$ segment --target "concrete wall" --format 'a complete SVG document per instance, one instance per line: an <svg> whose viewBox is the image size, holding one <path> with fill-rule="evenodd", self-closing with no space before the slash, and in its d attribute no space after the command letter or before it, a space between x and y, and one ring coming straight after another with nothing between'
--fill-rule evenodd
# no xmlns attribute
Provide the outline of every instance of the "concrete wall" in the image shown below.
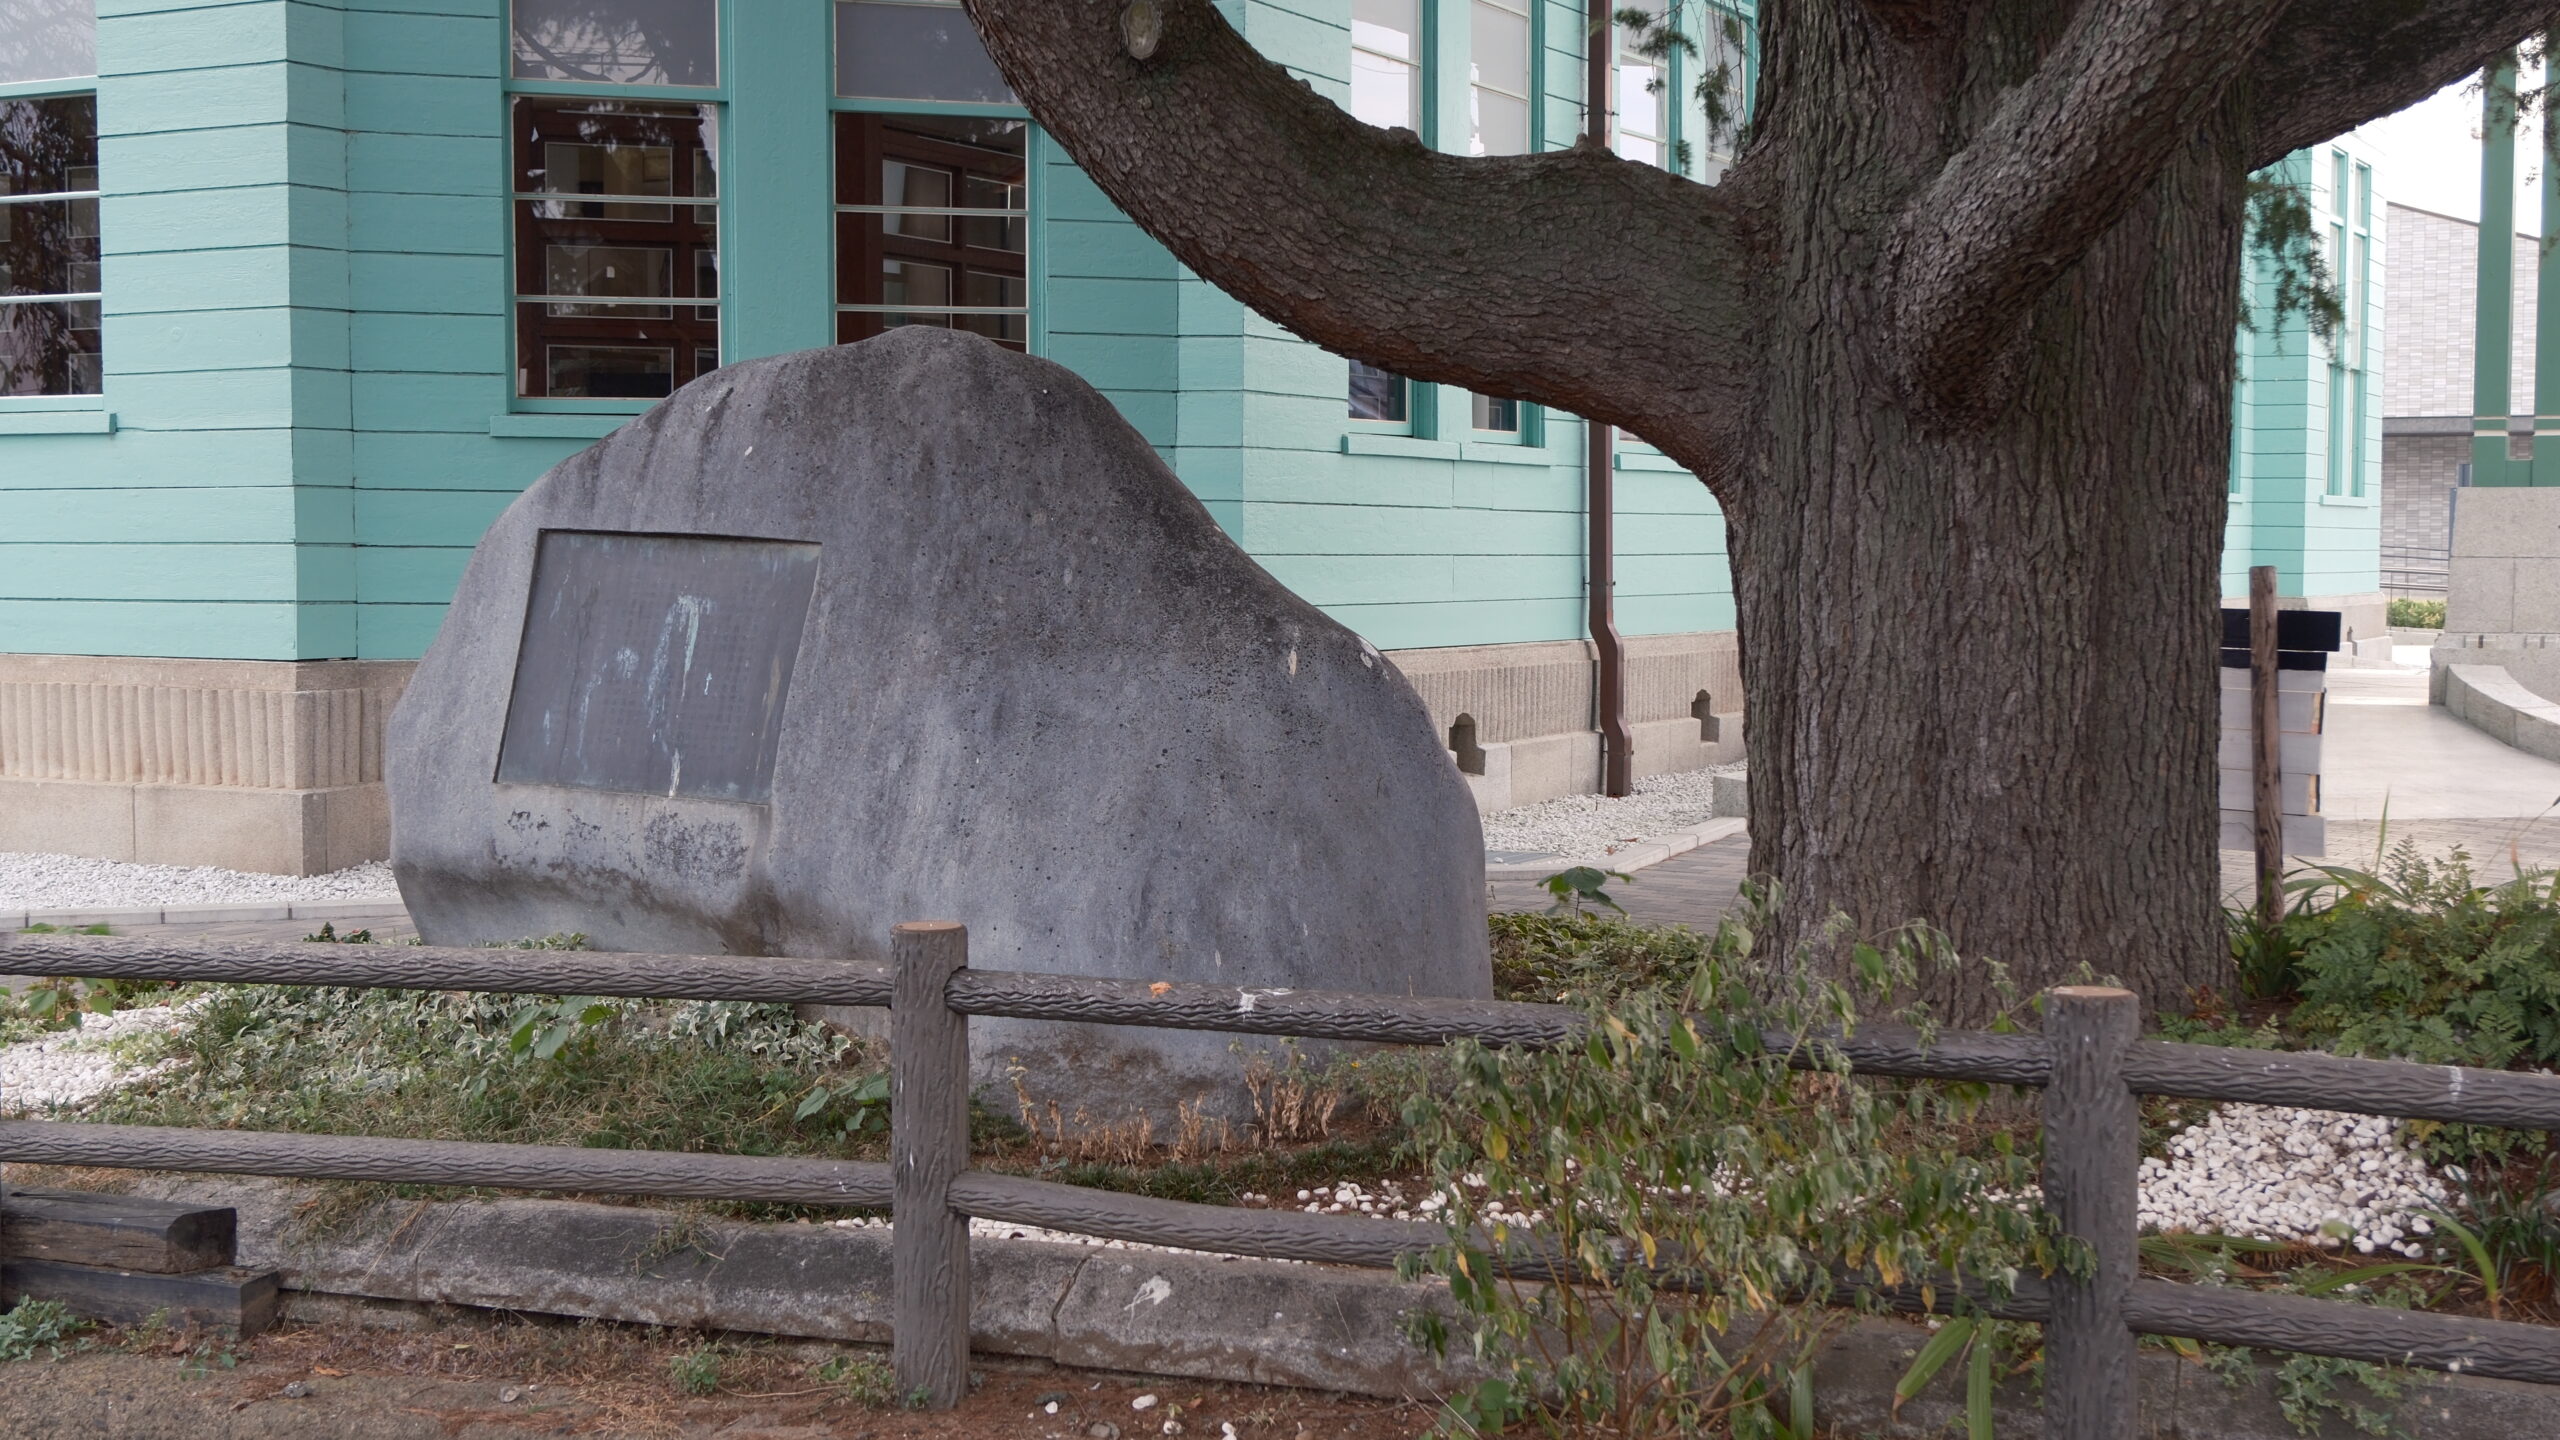
<svg viewBox="0 0 2560 1440"><path fill-rule="evenodd" d="M411 666L360 662L292 663L0 655L0 851L58 852L161 864L226 866L287 874L318 873L386 855L387 811L382 782L382 727Z"/></svg>
<svg viewBox="0 0 2560 1440"><path fill-rule="evenodd" d="M1469 775L1480 809L1487 812L1600 788L1602 755L1596 720L1597 654L1588 640L1541 644L1436 648L1387 652L1424 699L1436 726L1454 747L1461 722L1471 722L1474 749L1452 756ZM1640 776L1696 769L1743 758L1742 698L1738 643L1730 631L1632 637L1627 644L1626 692L1635 771Z"/></svg>
<svg viewBox="0 0 2560 1440"><path fill-rule="evenodd" d="M2478 224L2394 203L2387 208L2391 239L2389 274L2392 296L2384 375L2385 413L2390 416L2472 416L2478 260ZM2540 242L2537 236L2519 233L2512 259L2514 322L2511 332L2511 413L2532 414L2533 350L2538 301L2536 281Z"/></svg>
<svg viewBox="0 0 2560 1440"><path fill-rule="evenodd" d="M2445 667L2453 665L2502 668L2517 683L2547 701L2560 701L2560 487L2475 487L2463 490L2456 506L2452 570L2445 631L2435 647L2435 700L2445 703Z"/></svg>

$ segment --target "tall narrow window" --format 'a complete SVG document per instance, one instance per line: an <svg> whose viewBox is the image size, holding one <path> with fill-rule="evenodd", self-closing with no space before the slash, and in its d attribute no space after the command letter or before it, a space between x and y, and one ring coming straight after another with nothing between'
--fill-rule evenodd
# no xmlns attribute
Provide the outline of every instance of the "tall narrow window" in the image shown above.
<svg viewBox="0 0 2560 1440"><path fill-rule="evenodd" d="M1702 123L1697 138L1700 148L1699 178L1713 184L1732 161L1743 121L1748 113L1748 23L1740 16L1711 4L1699 6L1700 29L1693 115Z"/></svg>
<svg viewBox="0 0 2560 1440"><path fill-rule="evenodd" d="M518 390L527 397L624 399L661 397L719 364L719 295L716 106L520 96L514 103Z"/></svg>
<svg viewBox="0 0 2560 1440"><path fill-rule="evenodd" d="M1357 360L1349 361L1348 416L1355 420L1401 424L1410 423L1409 382L1390 371Z"/></svg>
<svg viewBox="0 0 2560 1440"><path fill-rule="evenodd" d="M957 0L843 0L835 6L837 93L847 97L1012 104L1016 99Z"/></svg>
<svg viewBox="0 0 2560 1440"><path fill-rule="evenodd" d="M0 395L73 395L101 393L101 289L96 102L94 94L0 102ZM55 58L53 64L80 62Z"/></svg>
<svg viewBox="0 0 2560 1440"><path fill-rule="evenodd" d="M706 87L718 85L717 0L511 0L512 74L519 79Z"/></svg>
<svg viewBox="0 0 2560 1440"><path fill-rule="evenodd" d="M1531 25L1526 0L1471 0L1470 55L1470 153L1478 156L1528 153L1531 141Z"/></svg>
<svg viewBox="0 0 2560 1440"><path fill-rule="evenodd" d="M1669 77L1662 59L1644 54L1645 28L1621 24L1614 26L1616 49L1612 68L1616 122L1616 152L1625 158L1656 166L1669 165L1671 154L1667 99ZM1662 9L1662 0L1631 0L1627 8L1658 16Z"/></svg>
<svg viewBox="0 0 2560 1440"><path fill-rule="evenodd" d="M852 342L904 324L972 330L1015 350L1026 349L1029 331L1027 157L1028 122L1013 119L850 113L837 116L838 340Z"/></svg>
<svg viewBox="0 0 2560 1440"><path fill-rule="evenodd" d="M1419 0L1351 0L1351 114L1370 125L1422 131L1421 30Z"/></svg>

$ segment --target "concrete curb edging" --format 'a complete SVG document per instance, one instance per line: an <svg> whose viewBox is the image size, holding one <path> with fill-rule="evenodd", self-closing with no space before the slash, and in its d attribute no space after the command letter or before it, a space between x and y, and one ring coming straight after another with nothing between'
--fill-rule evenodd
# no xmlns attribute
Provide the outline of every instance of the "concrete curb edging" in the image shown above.
<svg viewBox="0 0 2560 1440"><path fill-rule="evenodd" d="M2527 688L2498 665L2445 664L2441 701L2449 712L2510 747L2547 759L2560 760L2560 706Z"/></svg>
<svg viewBox="0 0 2560 1440"><path fill-rule="evenodd" d="M135 1190L238 1208L240 1263L284 1269L289 1299L307 1297L322 1311L348 1300L456 1306L869 1344L886 1343L890 1319L890 1233L886 1228L710 1220L676 1211L559 1200L379 1201L323 1234L293 1218L317 1187L275 1181L150 1175ZM1433 1396L1479 1376L1459 1339L1443 1367L1407 1338L1407 1318L1428 1311L1457 1327L1458 1314L1444 1287L1375 1272L1144 1249L983 1238L971 1242L972 1344L977 1351L1109 1371L1326 1390L1390 1398ZM1962 1366L1952 1366L1897 1412L1893 1391L1928 1332L1906 1321L1867 1319L1845 1326L1816 1357L1817 1412L1831 1432L1890 1440L1945 1436L1961 1430ZM2302 1440L2281 1406L2270 1366L2237 1387L2163 1349L2145 1347L2138 1362L2141 1440ZM2429 1440L2506 1440L2545 1429L2552 1397L2545 1387L2470 1377L2414 1376L2396 1417ZM1995 1432L1999 1440L2037 1440L2042 1426L2035 1394L2017 1385L2001 1388ZM2338 1422L2311 1430L2314 1440L2347 1440L2361 1432ZM2348 1385L2340 1396L2387 1412L2395 1407Z"/></svg>
<svg viewBox="0 0 2560 1440"><path fill-rule="evenodd" d="M1512 864L1486 864L1487 879L1541 879L1579 865L1620 872L1631 872L1655 865L1696 848L1742 832L1748 821L1738 817L1723 817L1633 842L1612 854L1586 858L1564 858Z"/></svg>
<svg viewBox="0 0 2560 1440"><path fill-rule="evenodd" d="M404 903L394 899L285 902L243 902L131 907L89 907L0 910L0 929L18 930L36 924L87 926L97 924L122 925L195 924L255 921L379 919L407 919Z"/></svg>

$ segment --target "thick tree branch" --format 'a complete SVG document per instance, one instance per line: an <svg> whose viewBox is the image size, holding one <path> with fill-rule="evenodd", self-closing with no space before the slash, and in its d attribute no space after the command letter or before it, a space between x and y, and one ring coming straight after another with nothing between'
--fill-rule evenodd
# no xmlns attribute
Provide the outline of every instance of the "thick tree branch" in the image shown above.
<svg viewBox="0 0 2560 1440"><path fill-rule="evenodd" d="M1756 394L1762 328L1755 319L1754 280L1769 267L1752 259L1735 185L1710 189L1588 146L1531 156L1469 159L1428 150L1411 133L1367 127L1256 52L1203 0L1159 0L1163 32L1149 59L1134 60L1123 43L1120 0L966 0L991 54L1036 117L1117 204L1201 277L1309 341L1407 375L1552 405L1633 430L1685 459L1716 465L1721 426L1737 423Z"/></svg>
<svg viewBox="0 0 2560 1440"><path fill-rule="evenodd" d="M2475 71L2560 16L2552 0L2294 0L2267 43L2251 76L2255 127L2247 163L2255 168L2416 102Z"/></svg>
<svg viewBox="0 0 2560 1440"><path fill-rule="evenodd" d="M1892 249L1895 339L1907 386L1923 405L1947 415L1970 414L1999 387L2000 363L2027 315L2054 282L2148 193L2165 166L2196 138L2207 116L2252 59L2289 0L2088 0L2033 76L2005 96L1986 122L1906 207Z"/></svg>

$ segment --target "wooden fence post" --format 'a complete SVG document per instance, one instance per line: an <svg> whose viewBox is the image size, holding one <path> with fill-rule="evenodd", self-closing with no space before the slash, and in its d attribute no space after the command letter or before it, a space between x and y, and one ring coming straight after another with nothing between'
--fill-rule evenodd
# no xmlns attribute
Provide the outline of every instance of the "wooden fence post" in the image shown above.
<svg viewBox="0 0 2560 1440"><path fill-rule="evenodd" d="M2283 823L2281 789L2281 740L2277 586L2277 567L2256 565L2250 572L2251 774L2257 906L2261 924L2272 929L2282 918Z"/></svg>
<svg viewBox="0 0 2560 1440"><path fill-rule="evenodd" d="M2135 1338L2123 1310L2137 1267L2138 1104L2122 1070L2126 1052L2138 1033L2138 1001L2123 989L2073 986L2048 991L2043 1032L2052 1049L2052 1069L2041 1107L2043 1200L2064 1234L2088 1243L2097 1267L2085 1280L2058 1273L2053 1278L2051 1318L2045 1323L2044 1440L2132 1440L2136 1433Z"/></svg>
<svg viewBox="0 0 2560 1440"><path fill-rule="evenodd" d="M951 1210L947 1191L968 1162L968 1021L946 1004L946 983L968 963L966 927L948 921L897 924L892 942L891 1131L893 1202L893 1368L900 1393L932 1409L952 1409L967 1393L970 1307L968 1221Z"/></svg>

